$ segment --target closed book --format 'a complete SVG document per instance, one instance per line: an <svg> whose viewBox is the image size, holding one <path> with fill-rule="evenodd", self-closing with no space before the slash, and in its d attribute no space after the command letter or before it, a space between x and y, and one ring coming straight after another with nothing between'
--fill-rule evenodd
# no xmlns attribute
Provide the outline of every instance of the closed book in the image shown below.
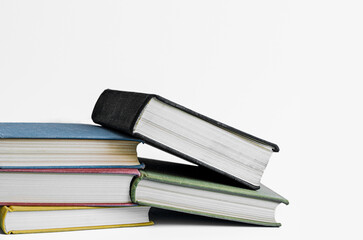
<svg viewBox="0 0 363 240"><path fill-rule="evenodd" d="M155 94L150 94L111 90L107 89L101 94L95 105L92 116L94 122L144 140L148 144L194 163L212 169L243 183L249 188L258 189L262 175L273 152L279 152L277 145L234 128L189 109Z"/></svg>
<svg viewBox="0 0 363 240"><path fill-rule="evenodd" d="M140 140L115 131L94 125L86 124L58 123L0 123L0 168L138 168L142 167L137 158L136 148Z"/></svg>
<svg viewBox="0 0 363 240"><path fill-rule="evenodd" d="M132 207L70 207L24 206L3 206L0 211L0 226L5 234L39 233L46 232L57 232L81 230L86 230L112 228L124 227L143 226L151 225L153 224L148 217L149 207L136 206Z"/></svg>
<svg viewBox="0 0 363 240"><path fill-rule="evenodd" d="M84 169L80 168L72 169L0 169L0 205L22 205L39 206L43 205L52 206L114 206L135 205L131 202L130 195L130 184L134 176L138 176L140 172L136 169L104 168L98 168Z"/></svg>
<svg viewBox="0 0 363 240"><path fill-rule="evenodd" d="M145 169L140 171L141 175L132 182L131 193L131 198L133 202L138 204L176 211L222 219L264 226L280 226L281 224L275 220L275 209L280 203L289 204L288 200L263 185L259 190L253 190L240 187L240 184L228 178L219 176L207 169L189 165L146 159L140 159L145 165Z"/></svg>

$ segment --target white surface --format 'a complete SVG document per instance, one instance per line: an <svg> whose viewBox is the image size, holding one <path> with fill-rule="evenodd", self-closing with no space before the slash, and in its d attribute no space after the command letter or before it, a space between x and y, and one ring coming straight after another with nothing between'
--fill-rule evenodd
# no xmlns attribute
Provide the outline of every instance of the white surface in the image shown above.
<svg viewBox="0 0 363 240"><path fill-rule="evenodd" d="M133 133L137 133L194 158L201 162L234 176L256 186L260 186L260 180L270 158L272 154L271 147L265 147L257 143L225 130L178 109L153 98L152 98L143 110L134 126Z"/></svg>
<svg viewBox="0 0 363 240"><path fill-rule="evenodd" d="M279 144L281 152L273 155L261 181L290 200L290 205L277 208L277 220L283 223L282 228L237 227L231 224L212 224L179 222L174 218L151 227L63 233L24 235L11 237L0 235L0 239L115 239L136 237L146 239L185 239L205 235L212 239L241 236L246 239L305 239L312 236L336 239L360 234L362 205L361 185L362 177L361 141L362 125L363 34L361 30L363 19L361 1L254 1L224 0L84 1L74 0L62 1L12 1L0 0L0 121L54 121L91 123L90 116L95 102L102 90L109 88L156 93L232 126ZM141 156L171 159L169 155L144 145L138 147Z"/></svg>

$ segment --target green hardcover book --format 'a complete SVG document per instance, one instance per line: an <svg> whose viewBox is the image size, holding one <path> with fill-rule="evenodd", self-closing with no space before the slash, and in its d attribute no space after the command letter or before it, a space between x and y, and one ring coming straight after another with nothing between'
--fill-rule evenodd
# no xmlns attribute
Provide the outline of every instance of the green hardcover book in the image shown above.
<svg viewBox="0 0 363 240"><path fill-rule="evenodd" d="M260 189L255 191L241 187L240 183L234 181L229 178L202 167L160 161L140 158L139 160L146 165L145 169L140 171L141 175L132 182L131 191L131 198L133 202L138 204L193 214L246 223L265 226L280 226L281 224L275 221L275 209L280 203L289 204L288 200L266 187L262 185Z"/></svg>

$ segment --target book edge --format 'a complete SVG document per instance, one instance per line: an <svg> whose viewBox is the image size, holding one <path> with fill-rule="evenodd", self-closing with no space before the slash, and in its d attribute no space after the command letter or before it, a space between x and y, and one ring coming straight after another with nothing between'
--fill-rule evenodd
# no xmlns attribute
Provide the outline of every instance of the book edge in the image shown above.
<svg viewBox="0 0 363 240"><path fill-rule="evenodd" d="M127 169L141 169L145 168L145 164L141 163L137 165L88 165L68 166L26 166L28 167L20 166L0 166L0 170L3 169L36 169L34 170L41 169L50 169L54 168L59 169L92 169L96 168L105 169L113 168L122 169L122 168Z"/></svg>
<svg viewBox="0 0 363 240"><path fill-rule="evenodd" d="M94 209L105 208L103 207L90 207L86 206L82 207L67 207L63 206L59 207L50 207L38 206L40 207L32 206L3 206L0 210L0 226L5 234L15 234L32 233L55 232L72 231L81 230L104 229L109 228L128 227L153 225L155 222L151 221L143 223L125 224L107 225L87 227L77 227L61 228L45 229L27 230L23 230L7 231L5 228L5 221L7 212L26 211L48 211L67 210L90 209ZM137 207L139 206L134 206Z"/></svg>
<svg viewBox="0 0 363 240"><path fill-rule="evenodd" d="M240 218L231 217L223 215L213 214L197 211L190 210L172 207L161 205L156 204L152 204L140 201L136 202L141 205L154 207L168 210L186 213L191 214L198 215L215 218L224 220L228 220L238 222L263 226L273 227L277 227L281 226L281 223L274 223L258 221Z"/></svg>
<svg viewBox="0 0 363 240"><path fill-rule="evenodd" d="M134 135L145 140L146 143L154 147L171 154L176 156L200 166L203 166L212 170L220 174L225 175L239 182L250 189L257 190L260 188L260 185L254 185L242 179L236 177L226 172L198 160L169 147L168 147L145 136L137 133Z"/></svg>
<svg viewBox="0 0 363 240"><path fill-rule="evenodd" d="M156 98L164 103L176 108L187 113L192 115L209 123L213 125L236 134L244 137L250 140L254 141L258 143L272 147L273 151L275 152L279 152L279 148L278 145L273 143L257 137L242 131L228 125L199 113L183 106L167 99L158 95L155 95Z"/></svg>
<svg viewBox="0 0 363 240"><path fill-rule="evenodd" d="M272 196L263 195L252 190L234 187L217 183L213 183L210 186L210 182L202 180L198 180L170 175L152 172L145 170L140 170L140 176L136 179L140 179L135 183L137 184L143 179L174 185L210 191L217 192L234 195L238 196L242 196L250 198L271 201L279 203L283 203L287 205L289 204L288 200L282 197L280 198ZM232 190L224 189L224 187L233 187L231 188L241 189L241 191L247 191L245 192L237 192ZM188 179L189 183L184 182L176 180L176 178ZM136 190L136 185L134 189Z"/></svg>
<svg viewBox="0 0 363 240"><path fill-rule="evenodd" d="M114 228L129 227L148 226L152 225L154 224L153 220L148 222L143 223L125 224L109 225L81 227L58 228L46 229L25 230L18 230L10 231L6 234L18 234L37 233L41 233L60 232L72 231L87 230L105 229Z"/></svg>
<svg viewBox="0 0 363 240"><path fill-rule="evenodd" d="M13 206L11 207L20 206L36 206L63 207L89 207L111 207L136 206L133 202L121 203L39 203L33 202L29 203L23 202L0 202L0 205L5 206Z"/></svg>

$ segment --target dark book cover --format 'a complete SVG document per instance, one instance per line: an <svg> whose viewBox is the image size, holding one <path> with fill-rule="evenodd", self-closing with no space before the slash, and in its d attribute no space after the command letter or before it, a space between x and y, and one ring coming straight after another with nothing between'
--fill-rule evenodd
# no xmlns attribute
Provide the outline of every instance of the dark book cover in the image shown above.
<svg viewBox="0 0 363 240"><path fill-rule="evenodd" d="M147 143L159 149L177 156L194 163L211 169L243 183L250 188L254 189L258 189L259 187L236 177L226 172L209 165L191 156L163 144L140 134L133 132L134 126L139 116L150 100L154 97L160 101L216 126L230 132L234 133L247 139L264 145L270 146L274 152L279 152L279 147L275 144L256 137L198 113L155 94L149 94L133 92L121 91L106 89L100 96L95 105L92 115L92 119L94 122L106 127L114 129L141 139Z"/></svg>

